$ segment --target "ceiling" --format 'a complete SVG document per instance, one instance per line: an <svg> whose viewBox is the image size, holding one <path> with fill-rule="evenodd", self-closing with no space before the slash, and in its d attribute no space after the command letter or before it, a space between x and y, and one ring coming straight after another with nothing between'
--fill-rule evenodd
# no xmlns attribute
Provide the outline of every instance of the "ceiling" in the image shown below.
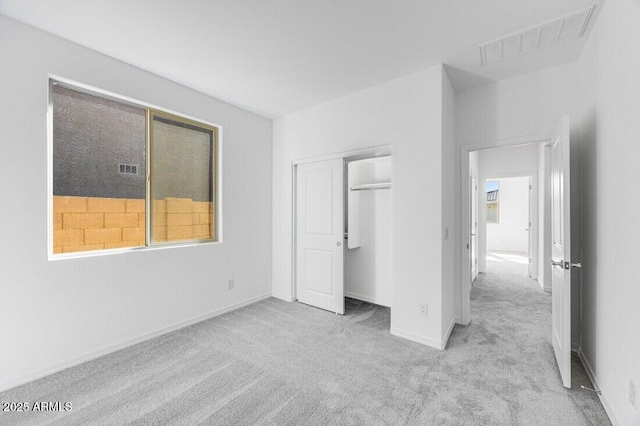
<svg viewBox="0 0 640 426"><path fill-rule="evenodd" d="M102 1L64 0L0 0L0 13L269 118L276 118L442 63L446 65L455 87L459 90L577 60L586 40L582 37L485 66L481 65L478 45L596 4L587 33L595 20L604 0L241 0L114 0Z"/></svg>

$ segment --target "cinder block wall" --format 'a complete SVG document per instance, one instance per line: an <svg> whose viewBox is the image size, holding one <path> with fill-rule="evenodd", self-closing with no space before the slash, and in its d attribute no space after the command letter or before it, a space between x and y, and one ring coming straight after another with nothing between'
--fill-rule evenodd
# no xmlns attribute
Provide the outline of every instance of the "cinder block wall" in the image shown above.
<svg viewBox="0 0 640 426"><path fill-rule="evenodd" d="M54 196L53 223L54 227L53 252L60 253L145 246L145 199L138 199ZM154 201L154 241L159 242L211 238L212 202L195 202L190 199L180 198L167 198Z"/></svg>

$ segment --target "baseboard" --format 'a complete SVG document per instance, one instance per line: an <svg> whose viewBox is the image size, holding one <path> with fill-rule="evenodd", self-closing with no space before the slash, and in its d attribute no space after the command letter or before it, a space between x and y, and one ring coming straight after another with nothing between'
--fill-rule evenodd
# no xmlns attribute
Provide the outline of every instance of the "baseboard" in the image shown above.
<svg viewBox="0 0 640 426"><path fill-rule="evenodd" d="M572 351L576 352L582 363L588 376L596 390L600 390L601 392L598 396L613 426L622 426L622 424L619 420L612 407L605 395L601 387L598 382L598 380L591 367L586 357L581 348L576 345L572 345Z"/></svg>
<svg viewBox="0 0 640 426"><path fill-rule="evenodd" d="M418 343L425 345L438 350L443 350L442 342L432 339L426 338L417 334L403 330L391 327L390 334L399 337Z"/></svg>
<svg viewBox="0 0 640 426"><path fill-rule="evenodd" d="M362 295L350 292L345 292L345 297L347 297L378 305L386 307L390 307L391 305L389 302L381 299L372 298L367 296Z"/></svg>
<svg viewBox="0 0 640 426"><path fill-rule="evenodd" d="M292 302L295 300L289 295L287 295L287 296L275 293L272 293L271 296L272 297L288 302Z"/></svg>
<svg viewBox="0 0 640 426"><path fill-rule="evenodd" d="M453 318L450 323L447 331L444 336L442 341L441 344L442 349L445 349L453 329L456 323L456 318Z"/></svg>
<svg viewBox="0 0 640 426"><path fill-rule="evenodd" d="M55 364L2 380L0 382L0 392L2 392L33 381L81 364L131 346L189 326L232 311L272 297L272 294L265 294L225 307L210 312L160 329L111 345L95 350L86 353Z"/></svg>

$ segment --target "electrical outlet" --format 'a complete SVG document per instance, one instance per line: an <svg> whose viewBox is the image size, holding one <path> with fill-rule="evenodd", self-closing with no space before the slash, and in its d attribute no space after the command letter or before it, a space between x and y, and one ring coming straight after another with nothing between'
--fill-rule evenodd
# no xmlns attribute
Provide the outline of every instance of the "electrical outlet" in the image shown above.
<svg viewBox="0 0 640 426"><path fill-rule="evenodd" d="M428 316L428 304L420 304L419 307L419 314L423 316Z"/></svg>
<svg viewBox="0 0 640 426"><path fill-rule="evenodd" d="M635 382L631 379L630 378L629 385L629 400L636 410L637 410L636 388Z"/></svg>
<svg viewBox="0 0 640 426"><path fill-rule="evenodd" d="M227 283L227 289L230 290L234 288L235 286L235 279L229 279Z"/></svg>

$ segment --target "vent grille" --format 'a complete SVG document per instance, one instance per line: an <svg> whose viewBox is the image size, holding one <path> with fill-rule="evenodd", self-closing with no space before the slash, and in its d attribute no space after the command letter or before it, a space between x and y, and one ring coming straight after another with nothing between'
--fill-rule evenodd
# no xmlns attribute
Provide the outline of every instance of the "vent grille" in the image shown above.
<svg viewBox="0 0 640 426"><path fill-rule="evenodd" d="M481 63L485 65L493 63L564 41L576 38L583 36L589 20L595 6L587 8L566 16L552 20L547 22L501 38L484 44L480 45Z"/></svg>
<svg viewBox="0 0 640 426"><path fill-rule="evenodd" d="M118 172L119 174L128 175L138 175L139 168L139 164L118 163Z"/></svg>

